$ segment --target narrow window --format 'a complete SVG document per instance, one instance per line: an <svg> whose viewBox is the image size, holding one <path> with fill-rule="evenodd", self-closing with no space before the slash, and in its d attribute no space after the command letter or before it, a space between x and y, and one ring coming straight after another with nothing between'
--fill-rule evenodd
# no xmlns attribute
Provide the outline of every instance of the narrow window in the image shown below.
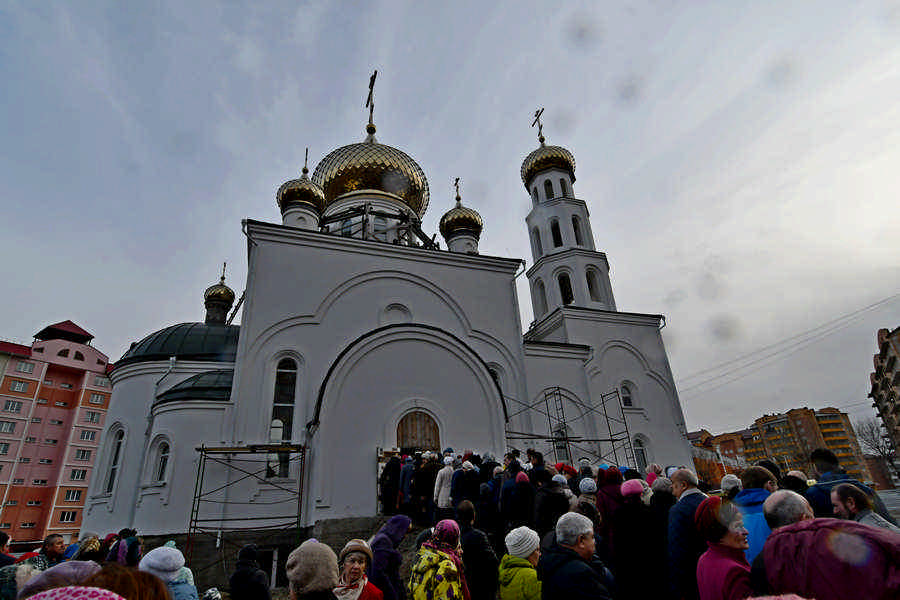
<svg viewBox="0 0 900 600"><path fill-rule="evenodd" d="M574 235L576 245L581 246L583 245L583 239L581 229L580 219L576 215L572 215L572 224Z"/></svg>
<svg viewBox="0 0 900 600"><path fill-rule="evenodd" d="M545 287L542 281L538 280L535 286L536 302L539 313L536 317L542 316L546 313L548 308Z"/></svg>
<svg viewBox="0 0 900 600"><path fill-rule="evenodd" d="M635 438L633 447L635 460L638 471L642 473L645 471L648 463L647 458L646 449L643 441L639 438Z"/></svg>
<svg viewBox="0 0 900 600"><path fill-rule="evenodd" d="M375 240L386 242L387 240L387 222L386 218L382 217L375 217L373 223L373 236Z"/></svg>
<svg viewBox="0 0 900 600"><path fill-rule="evenodd" d="M539 201L538 188L534 187L532 191L532 194L534 202L538 202Z"/></svg>
<svg viewBox="0 0 900 600"><path fill-rule="evenodd" d="M349 219L345 219L341 222L340 231L340 235L346 237L350 237L352 233L352 221Z"/></svg>
<svg viewBox="0 0 900 600"><path fill-rule="evenodd" d="M279 362L276 371L276 375L272 416L270 431L270 442L275 443L291 440L296 386L297 380L297 366L295 361L286 357ZM280 452L270 458L267 470L267 477L288 477L290 453Z"/></svg>
<svg viewBox="0 0 900 600"><path fill-rule="evenodd" d="M159 446L155 468L154 479L155 482L161 482L165 481L166 470L170 452L170 447L168 443L162 442Z"/></svg>
<svg viewBox="0 0 900 600"><path fill-rule="evenodd" d="M536 258L541 257L543 252L542 247L541 238L539 229L536 227L532 229L532 241L534 248L534 254Z"/></svg>
<svg viewBox="0 0 900 600"><path fill-rule="evenodd" d="M561 247L563 243L562 241L561 232L558 220L554 219L551 222L551 230L552 240L555 247Z"/></svg>
<svg viewBox="0 0 900 600"><path fill-rule="evenodd" d="M622 383L620 390L623 407L633 407L633 397L632 392L630 386L626 383Z"/></svg>
<svg viewBox="0 0 900 600"><path fill-rule="evenodd" d="M596 272L592 269L588 269L586 272L586 277L589 294L591 301L597 302L601 302L599 283Z"/></svg>
<svg viewBox="0 0 900 600"><path fill-rule="evenodd" d="M111 494L115 486L117 474L121 458L121 454L124 438L124 431L119 430L115 435L112 447L111 459L104 493Z"/></svg>
<svg viewBox="0 0 900 600"><path fill-rule="evenodd" d="M84 354L79 351L75 351L74 356L74 360L83 361L84 361Z"/></svg>
<svg viewBox="0 0 900 600"><path fill-rule="evenodd" d="M545 195L547 200L553 199L554 195L552 182L548 179L544 181Z"/></svg>
<svg viewBox="0 0 900 600"><path fill-rule="evenodd" d="M573 303L574 297L570 279L567 273L561 273L558 277L558 282L563 305L568 305Z"/></svg>
<svg viewBox="0 0 900 600"><path fill-rule="evenodd" d="M566 180L562 178L559 181L561 193L562 198L563 197L568 197L569 195Z"/></svg>

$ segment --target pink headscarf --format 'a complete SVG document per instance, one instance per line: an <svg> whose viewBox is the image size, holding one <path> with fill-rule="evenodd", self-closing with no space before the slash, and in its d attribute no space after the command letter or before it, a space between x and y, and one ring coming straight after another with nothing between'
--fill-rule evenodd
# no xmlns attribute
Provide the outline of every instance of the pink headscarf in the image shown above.
<svg viewBox="0 0 900 600"><path fill-rule="evenodd" d="M41 592L30 597L34 600L125 600L123 597L111 591L96 587L74 586L65 586L67 587L55 588Z"/></svg>
<svg viewBox="0 0 900 600"><path fill-rule="evenodd" d="M434 527L432 536L429 541L425 542L422 546L447 554L455 564L459 577L464 600L470 600L470 594L467 586L463 564L457 550L460 538L460 530L458 524L453 519L445 519L437 523Z"/></svg>

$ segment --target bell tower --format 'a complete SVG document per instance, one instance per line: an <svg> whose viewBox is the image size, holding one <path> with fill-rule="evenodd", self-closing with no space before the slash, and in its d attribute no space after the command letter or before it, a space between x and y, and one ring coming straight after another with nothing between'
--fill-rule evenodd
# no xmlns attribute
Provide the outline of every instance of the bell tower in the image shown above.
<svg viewBox="0 0 900 600"><path fill-rule="evenodd" d="M535 321L538 321L558 307L567 305L614 311L616 306L609 278L609 267L605 253L596 251L586 202L575 197L575 161L571 152L564 147L547 145L542 130L541 117L544 109L536 111L533 126L537 124L539 147L524 159L521 169L522 181L531 198L532 209L526 218L534 265L528 270Z"/></svg>

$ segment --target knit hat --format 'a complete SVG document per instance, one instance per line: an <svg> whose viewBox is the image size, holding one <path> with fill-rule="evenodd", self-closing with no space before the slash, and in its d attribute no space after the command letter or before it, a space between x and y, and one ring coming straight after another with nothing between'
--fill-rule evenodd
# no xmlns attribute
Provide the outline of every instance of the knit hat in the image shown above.
<svg viewBox="0 0 900 600"><path fill-rule="evenodd" d="M125 600L123 597L111 591L96 587L74 586L63 587L46 590L30 597L34 600Z"/></svg>
<svg viewBox="0 0 900 600"><path fill-rule="evenodd" d="M565 485L567 484L567 480L564 475L560 474L557 474L552 476L552 481Z"/></svg>
<svg viewBox="0 0 900 600"><path fill-rule="evenodd" d="M529 477L525 473L520 471L516 476L515 478L515 482L518 483L530 483L530 481Z"/></svg>
<svg viewBox="0 0 900 600"><path fill-rule="evenodd" d="M83 581L101 570L100 565L93 561L85 561L71 560L60 564L38 573L32 577L23 585L19 587L19 594L25 597L31 596L37 591L45 589L49 583L53 583L57 586L67 582L75 585Z"/></svg>
<svg viewBox="0 0 900 600"><path fill-rule="evenodd" d="M238 560L243 561L256 561L258 557L258 547L254 544L248 544L241 548L238 554Z"/></svg>
<svg viewBox="0 0 900 600"><path fill-rule="evenodd" d="M329 591L338 585L338 570L337 557L330 547L313 539L308 539L290 553L287 560L286 567L287 577L298 594L307 594L312 592Z"/></svg>
<svg viewBox="0 0 900 600"><path fill-rule="evenodd" d="M640 480L635 479L631 479L626 481L621 484L620 488L622 496L637 495L642 494L644 489L642 485Z"/></svg>
<svg viewBox="0 0 900 600"><path fill-rule="evenodd" d="M453 458L449 456L445 456L447 457L444 457L443 462L444 465L451 465L453 462Z"/></svg>
<svg viewBox="0 0 900 600"><path fill-rule="evenodd" d="M590 478L586 477L580 480L579 489L582 494L587 494L596 493L597 489L596 482Z"/></svg>
<svg viewBox="0 0 900 600"><path fill-rule="evenodd" d="M184 555L175 548L163 546L154 549L147 553L140 561L138 569L154 575L166 583L174 580L185 563Z"/></svg>
<svg viewBox="0 0 900 600"><path fill-rule="evenodd" d="M742 488L742 482L736 475L732 474L727 474L722 477L720 484L722 491L727 493L736 488L739 492Z"/></svg>
<svg viewBox="0 0 900 600"><path fill-rule="evenodd" d="M505 538L505 543L509 555L515 557L524 559L531 555L539 546L540 542L538 534L533 530L525 526L521 526L510 531Z"/></svg>
<svg viewBox="0 0 900 600"><path fill-rule="evenodd" d="M373 558L373 554L369 545L367 542L361 539L350 539L340 552L338 559L339 563L343 563L345 557L351 553L358 552L366 555L369 564L372 564Z"/></svg>

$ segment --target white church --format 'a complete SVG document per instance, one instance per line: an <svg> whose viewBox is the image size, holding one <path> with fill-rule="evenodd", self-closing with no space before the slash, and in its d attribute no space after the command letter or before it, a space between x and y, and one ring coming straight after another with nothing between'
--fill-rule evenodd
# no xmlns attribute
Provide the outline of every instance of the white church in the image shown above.
<svg viewBox="0 0 900 600"><path fill-rule="evenodd" d="M282 222L242 221L248 252L248 270L238 327L229 321L236 294L222 280L205 291L206 322L176 324L152 333L131 347L112 370L113 394L85 507L82 530L106 531L128 526L150 535L247 527L307 526L319 521L377 514L378 461L386 451L453 448L501 455L510 448L543 450L548 462L632 465L691 465L683 415L660 332L663 316L618 311L610 281L607 256L596 249L586 202L575 195L575 161L568 149L541 143L522 162L520 175L532 209L526 220L534 260L527 271L535 320L524 336L515 283L524 267L522 259L479 255L482 217L460 199L439 221L445 248L420 227L429 203L429 181L415 160L399 149L377 141L371 112L365 140L335 149L321 160L310 178L305 165L301 177L284 183L276 194Z"/></svg>

